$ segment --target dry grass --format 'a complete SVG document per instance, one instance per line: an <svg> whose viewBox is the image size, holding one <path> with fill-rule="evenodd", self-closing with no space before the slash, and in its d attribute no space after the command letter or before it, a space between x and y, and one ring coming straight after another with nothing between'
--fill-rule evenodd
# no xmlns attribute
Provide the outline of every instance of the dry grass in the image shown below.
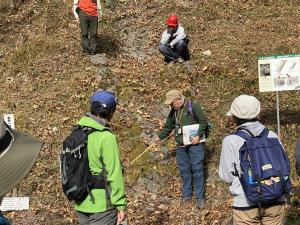
<svg viewBox="0 0 300 225"><path fill-rule="evenodd" d="M225 113L234 97L242 93L254 94L262 101L264 108L262 119L269 128L276 129L275 98L274 93L259 93L257 78L257 56L279 53L298 53L300 44L298 22L300 7L297 1L252 0L248 1L227 0L153 1L124 1L112 12L107 10L99 29L99 34L107 47L101 49L107 53L111 73L102 79L97 79L98 68L90 63L89 59L81 56L79 42L79 28L70 14L71 0L65 2L61 1L28 1L12 13L0 3L0 84L0 112L15 112L18 129L37 137L45 142L45 146L34 169L28 177L20 186L21 194L31 196L31 207L29 212L10 213L16 224L57 224L73 224L76 220L72 207L63 196L60 186L57 157L63 139L72 126L87 109L89 96L95 89L113 87L119 95L120 105L114 124L118 135L124 161L128 162L141 151L145 144L139 140L139 133L142 129L152 132L158 129L158 119L149 117L152 111L161 106L166 90L176 87L191 95L201 103L214 126L208 145L208 159L207 166L209 174L216 172L222 138L231 131L226 122ZM123 48L130 46L126 33L136 31L138 36L138 41L134 42L141 50L156 48L168 13L177 12L191 39L192 72L176 64L173 68L166 67L157 51L142 62L131 57ZM212 199L218 195L219 202L211 201L205 210L196 214L190 214L188 209L169 207L165 213L172 215L159 224L180 224L184 221L192 221L197 224L219 224L230 215L230 198L223 184L218 182L208 187L207 198ZM297 135L300 131L300 105L299 92L281 92L282 141L288 152L292 165L292 178L295 185L295 193L299 192L299 181L295 174L294 150ZM138 208L148 196L139 203L133 202L134 196L129 196L129 216L132 224L158 224L159 218L147 217L144 207ZM299 197L293 196L294 206L287 209L291 223L299 218ZM168 193L168 189L162 191L174 199L178 198L179 182L170 182L172 193ZM139 115L147 122L146 128L137 121ZM202 52L209 49L213 53L211 57L205 57ZM169 166L156 168L163 173L168 173ZM132 168L128 168L127 174L137 172ZM33 218L31 222L24 219L29 215ZM145 167L145 170L153 170L153 167ZM183 215L179 219L176 215Z"/></svg>

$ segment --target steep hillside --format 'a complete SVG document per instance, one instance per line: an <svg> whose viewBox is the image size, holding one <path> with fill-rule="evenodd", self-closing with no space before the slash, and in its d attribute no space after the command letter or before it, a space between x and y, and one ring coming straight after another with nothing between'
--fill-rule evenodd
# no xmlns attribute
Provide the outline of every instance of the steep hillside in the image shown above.
<svg viewBox="0 0 300 225"><path fill-rule="evenodd" d="M44 141L44 147L34 168L27 178L21 182L19 194L23 196L30 196L30 211L12 212L7 214L16 224L43 224L47 225L76 224L77 220L72 206L63 195L60 187L58 156L62 141L73 125L88 108L90 94L99 88L116 90L120 102L113 125L118 138L125 171L129 203L129 223L136 225L171 225L226 224L230 219L230 197L227 186L218 180L217 172L222 138L233 130L225 115L233 99L241 93L253 94L259 98L263 105L262 121L271 129L276 130L276 110L275 93L258 93L257 56L277 54L296 53L300 52L299 21L300 3L296 0L251 0L247 1L229 0L158 0L120 1L114 10L104 8L104 17L99 26L99 53L104 53L108 61L99 66L92 63L90 58L81 54L79 28L71 13L72 1L46 0L27 0L15 10L10 10L4 0L0 1L0 112L11 112L15 114L17 128ZM163 123L168 110L163 104L165 92L174 88L182 89L185 94L200 102L214 127L206 147L206 204L203 210L197 210L193 204L180 205L180 183L175 165L174 154L161 155L156 147L130 167L130 162L151 144L156 133ZM287 208L287 224L297 224L300 219L300 182L295 173L295 163L294 154L296 138L300 130L300 102L299 91L280 92L281 127L282 141L288 152L292 165L292 178L294 185L294 196L292 196L292 205ZM178 14L190 38L191 58L189 65L180 65L166 66L157 49L161 34L165 27L165 18L172 13ZM163 180L158 189L149 186L145 181L150 180L157 185L159 180ZM165 149L173 150L172 140L168 140ZM202 53L209 49L213 55L207 56Z"/></svg>

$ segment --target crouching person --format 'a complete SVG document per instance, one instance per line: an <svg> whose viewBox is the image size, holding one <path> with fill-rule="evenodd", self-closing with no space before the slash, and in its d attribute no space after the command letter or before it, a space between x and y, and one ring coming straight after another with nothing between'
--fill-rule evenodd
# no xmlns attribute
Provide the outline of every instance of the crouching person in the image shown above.
<svg viewBox="0 0 300 225"><path fill-rule="evenodd" d="M186 34L184 29L178 22L178 17L175 15L170 15L166 21L168 28L163 32L162 37L160 43L159 50L164 56L167 63L173 62L177 62L181 63L185 61L190 59L189 51L188 46L189 41Z"/></svg>
<svg viewBox="0 0 300 225"><path fill-rule="evenodd" d="M274 132L268 130L264 125L259 122L257 118L260 112L260 103L255 97L247 95L239 95L233 102L227 116L232 117L237 127L235 131L232 135L227 136L223 139L219 170L219 175L220 179L231 185L229 189L233 197L233 225L250 225L254 224L273 225L282 225L283 221L285 198L285 194L289 193L291 189L291 183L289 179L290 171L290 164L282 145Z"/></svg>

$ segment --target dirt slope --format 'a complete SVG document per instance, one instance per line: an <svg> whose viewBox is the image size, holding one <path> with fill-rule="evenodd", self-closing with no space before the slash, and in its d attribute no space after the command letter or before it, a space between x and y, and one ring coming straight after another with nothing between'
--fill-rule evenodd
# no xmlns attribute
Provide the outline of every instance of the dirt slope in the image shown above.
<svg viewBox="0 0 300 225"><path fill-rule="evenodd" d="M128 186L129 212L129 222L134 225L157 224L173 225L204 224L226 224L230 217L230 197L226 186L217 180L217 170L222 138L231 131L226 120L225 114L233 98L242 93L255 94L263 103L262 121L270 128L276 129L276 116L275 93L258 93L257 68L257 56L299 52L300 41L299 34L300 29L299 20L300 5L298 1L268 0L255 1L217 0L164 1L160 0L121 1L114 10L104 9L104 17L99 27L99 53L105 53L108 60L106 65L99 66L92 64L90 58L81 55L79 29L71 14L72 1L28 0L16 10L10 10L1 1L0 16L0 107L0 112L13 112L16 116L17 128L43 140L45 144L35 167L26 179L20 185L20 195L31 197L30 211L7 213L15 224L41 224L52 225L77 223L72 205L68 203L61 190L57 157L61 146L61 142L72 126L88 108L89 97L94 90L110 88L117 91L120 103L113 125L119 138L120 148L126 171L126 181ZM180 184L173 156L166 164L148 162L146 155L134 167L128 164L147 147L162 123L167 110L162 103L166 91L172 88L182 89L187 96L191 96L201 103L214 128L207 144L206 157L206 174L207 178L206 196L207 202L204 210L196 210L193 202L184 206L179 204ZM298 195L292 196L293 205L288 208L288 225L300 219L299 205L299 181L294 172L294 151L297 134L300 130L300 104L299 91L280 93L281 106L282 141L288 152L292 165L292 178L295 185L294 193ZM174 12L178 14L191 39L190 46L192 55L189 67L182 65L166 66L158 52L157 47L167 15ZM135 180L156 170L161 176L166 177L165 186L154 192L144 189L132 189ZM211 49L212 56L206 56L201 53ZM167 146L172 150L172 141L168 141Z"/></svg>

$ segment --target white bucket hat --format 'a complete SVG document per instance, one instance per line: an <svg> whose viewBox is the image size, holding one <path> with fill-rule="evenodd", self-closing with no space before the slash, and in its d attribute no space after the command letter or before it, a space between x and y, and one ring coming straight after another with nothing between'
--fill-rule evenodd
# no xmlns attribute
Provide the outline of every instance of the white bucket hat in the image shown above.
<svg viewBox="0 0 300 225"><path fill-rule="evenodd" d="M241 95L237 97L236 97L232 103L231 106L230 110L228 111L226 115L229 116L235 116L241 119L252 119L257 118L261 110L261 108L259 100L253 96L247 95Z"/></svg>
<svg viewBox="0 0 300 225"><path fill-rule="evenodd" d="M34 138L28 136L9 128L7 124L4 121L2 115L0 115L0 197L4 195L11 190L28 174L35 163L37 159L39 153L42 147L42 142Z"/></svg>

